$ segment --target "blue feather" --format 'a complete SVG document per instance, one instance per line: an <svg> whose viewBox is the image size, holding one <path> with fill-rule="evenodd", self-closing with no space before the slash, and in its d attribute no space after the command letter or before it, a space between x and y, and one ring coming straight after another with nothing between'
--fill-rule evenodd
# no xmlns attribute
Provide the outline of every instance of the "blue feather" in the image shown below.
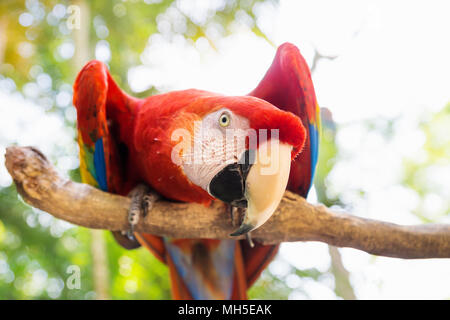
<svg viewBox="0 0 450 320"><path fill-rule="evenodd" d="M200 270L195 269L195 267L192 262L191 252L186 253L181 250L175 245L170 243L169 239L165 238L165 245L179 275L183 280L193 298L202 300L211 299L217 299L218 297L205 286L205 280L200 273ZM234 262L234 258L236 241L232 240L222 240L217 248L209 252L211 256L211 258L215 272L218 276L218 285L220 291L226 299L231 299L233 281L229 281L233 278Z"/></svg>
<svg viewBox="0 0 450 320"><path fill-rule="evenodd" d="M310 146L311 168L311 175L310 188L313 184L313 182L316 168L318 159L319 138L318 133L317 127L312 123L308 123L309 131Z"/></svg>
<svg viewBox="0 0 450 320"><path fill-rule="evenodd" d="M106 167L104 153L103 142L102 138L101 138L96 141L95 145L94 158L94 164L96 176L96 179L98 183L101 190L106 191L108 190L106 172Z"/></svg>

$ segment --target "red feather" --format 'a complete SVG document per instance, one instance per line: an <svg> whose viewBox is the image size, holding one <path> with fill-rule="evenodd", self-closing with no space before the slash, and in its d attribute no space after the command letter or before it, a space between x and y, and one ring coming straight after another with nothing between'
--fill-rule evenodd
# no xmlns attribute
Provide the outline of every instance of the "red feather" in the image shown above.
<svg viewBox="0 0 450 320"><path fill-rule="evenodd" d="M285 50L279 51L273 65L259 87L250 94L256 96L228 97L213 93L196 90L186 90L152 96L144 100L136 99L127 95L120 90L111 77L105 65L97 61L93 61L86 65L77 77L74 88L74 103L77 108L80 148L87 146L92 148L101 137L104 154L104 163L109 192L125 194L140 182L145 182L165 197L178 201L202 203L208 205L213 199L206 191L190 182L181 168L171 160L173 148L179 142L171 140L171 134L175 129L184 128L192 133L194 121L202 119L206 114L224 107L249 120L250 127L256 130L263 129L279 129L280 140L293 146L292 159L303 159L303 153L308 154L308 145L304 146L308 131L297 116L303 120L303 115L295 112L296 108L303 108L303 104L308 108L312 96L310 88L305 89L290 81L293 77L302 78L310 73L298 63L298 57L288 49L287 54L290 58L289 68L279 68L285 61L282 57ZM246 298L246 289L253 284L262 271L275 255L278 247L256 244L255 248L250 248L246 242L240 241L234 252L234 259L232 297L239 299ZM151 251L162 261L168 264L171 276L174 298L191 298L192 294L175 267L176 262L168 252L167 242L158 237L147 234L137 234L140 243ZM207 264L218 247L220 241L206 240L182 240L170 241L170 248L176 248L185 254L193 254L197 247L209 257L202 257ZM217 289L212 283L204 283L213 291ZM286 112L279 109L284 109L292 112ZM97 178L101 175L97 171Z"/></svg>

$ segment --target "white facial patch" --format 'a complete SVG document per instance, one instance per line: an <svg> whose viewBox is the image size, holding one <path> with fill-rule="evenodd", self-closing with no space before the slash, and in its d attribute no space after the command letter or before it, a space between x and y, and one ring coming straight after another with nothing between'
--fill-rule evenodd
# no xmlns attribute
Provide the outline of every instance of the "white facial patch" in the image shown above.
<svg viewBox="0 0 450 320"><path fill-rule="evenodd" d="M224 108L207 115L201 122L194 124L194 135L192 138L190 150L184 150L181 163L184 172L190 181L195 184L208 191L208 186L213 177L228 165L239 161L246 149L246 138L250 128L248 119L232 113L229 109Z"/></svg>

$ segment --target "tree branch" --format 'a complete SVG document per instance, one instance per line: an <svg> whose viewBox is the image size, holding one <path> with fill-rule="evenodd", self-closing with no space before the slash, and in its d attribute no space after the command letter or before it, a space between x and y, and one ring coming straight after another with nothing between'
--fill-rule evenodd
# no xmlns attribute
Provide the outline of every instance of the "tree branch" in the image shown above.
<svg viewBox="0 0 450 320"><path fill-rule="evenodd" d="M321 205L308 204L305 199L287 191L275 214L261 227L252 233L253 238L264 243L277 243L287 241L319 241L340 247L351 247L377 255L402 258L450 258L450 224L434 224L406 226L362 218L343 213L336 213ZM114 230L124 230L128 229L127 216L130 199L126 197L103 192L89 185L73 182L59 175L43 154L32 147L8 147L6 153L6 167L14 180L18 191L26 202L59 218L84 227ZM159 201L145 218L141 220L136 230L161 236L168 236L178 238L199 238L226 239L234 229L223 204L216 200L210 207L197 204L178 203L166 201Z"/></svg>

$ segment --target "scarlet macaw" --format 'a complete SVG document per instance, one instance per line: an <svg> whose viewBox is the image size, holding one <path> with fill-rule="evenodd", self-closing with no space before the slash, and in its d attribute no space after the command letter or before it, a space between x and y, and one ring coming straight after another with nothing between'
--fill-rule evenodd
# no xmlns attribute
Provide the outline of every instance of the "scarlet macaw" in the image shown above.
<svg viewBox="0 0 450 320"><path fill-rule="evenodd" d="M164 197L179 201L210 204L213 199L219 199L235 207L247 208L245 218L235 235L247 233L265 222L275 210L286 188L305 197L311 186L317 161L318 148L319 110L308 66L297 48L293 44L286 43L279 47L272 65L256 89L247 96L229 97L209 92L191 89L152 96L143 100L134 98L124 93L115 83L104 64L98 61L91 61L80 72L75 82L73 102L77 109L78 140L80 151L80 170L83 181L108 192L126 195L139 183L146 183ZM134 233L137 240L169 267L173 297L177 299L246 299L248 290L277 252L278 245L263 245L257 242L253 247L245 240L175 239L158 237L150 234ZM191 145L199 142L201 148L213 150L213 157L219 155L222 161L188 161L192 155ZM268 149L270 160L279 164L276 174L265 176L258 171L262 165L257 152ZM266 141L258 141L256 146L250 147L248 138L251 130L278 129L278 137L269 135ZM238 139L245 140L243 145L230 147L235 152L224 152L230 145L228 139L223 139L226 129L239 130ZM180 140L174 139L174 134L179 128L190 135L184 148L178 149ZM270 153L270 142L280 141L277 155Z"/></svg>

